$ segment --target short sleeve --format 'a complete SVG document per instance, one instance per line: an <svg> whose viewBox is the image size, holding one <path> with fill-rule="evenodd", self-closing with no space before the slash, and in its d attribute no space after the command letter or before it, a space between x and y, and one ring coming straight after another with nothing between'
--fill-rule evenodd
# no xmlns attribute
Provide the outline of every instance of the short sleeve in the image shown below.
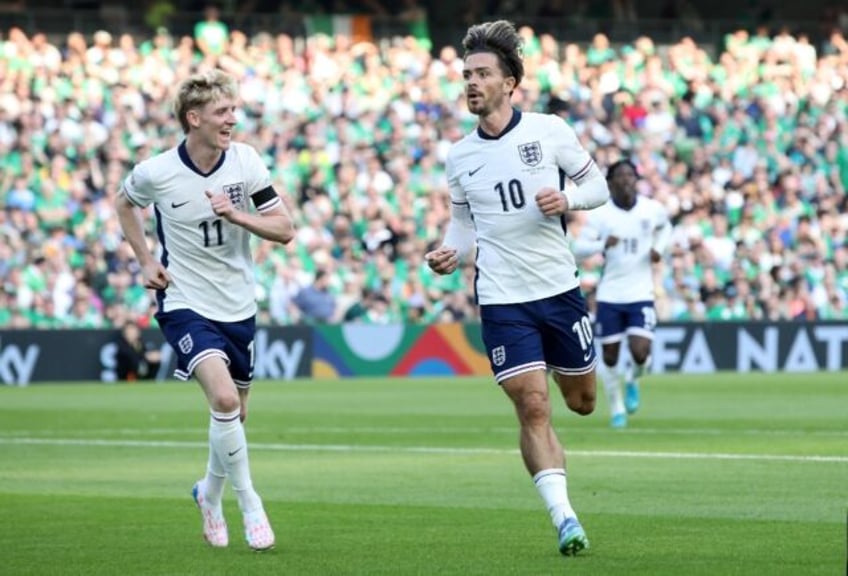
<svg viewBox="0 0 848 576"><path fill-rule="evenodd" d="M122 184L121 191L131 203L142 208L147 206L154 202L154 190L146 165L142 163L135 166L124 180Z"/></svg>
<svg viewBox="0 0 848 576"><path fill-rule="evenodd" d="M255 149L251 146L245 146L246 156L245 168L248 187L248 195L252 196L256 193L271 187L272 184L269 170Z"/></svg>

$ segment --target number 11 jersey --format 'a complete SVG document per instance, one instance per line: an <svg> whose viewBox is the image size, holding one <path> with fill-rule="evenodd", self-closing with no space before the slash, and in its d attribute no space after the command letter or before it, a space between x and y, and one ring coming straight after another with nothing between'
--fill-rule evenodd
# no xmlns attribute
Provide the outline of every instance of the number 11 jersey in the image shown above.
<svg viewBox="0 0 848 576"><path fill-rule="evenodd" d="M183 143L178 146L138 163L123 183L122 192L134 204L143 208L153 204L156 221L156 230L161 250L159 257L172 279L167 289L156 291L160 312L189 308L209 319L234 323L256 314L255 283L249 231L215 214L205 191L227 194L237 210L249 211L248 200L261 212L278 206L281 201L272 186L268 169L251 145L234 142L223 152L220 160L209 173L203 173L192 162Z"/></svg>

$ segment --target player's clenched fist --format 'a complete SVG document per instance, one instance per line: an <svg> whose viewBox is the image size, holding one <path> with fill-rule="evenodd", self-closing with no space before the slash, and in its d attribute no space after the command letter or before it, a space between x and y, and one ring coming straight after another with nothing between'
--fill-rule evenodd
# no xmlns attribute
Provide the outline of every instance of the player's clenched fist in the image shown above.
<svg viewBox="0 0 848 576"><path fill-rule="evenodd" d="M144 287L149 289L162 290L168 288L170 281L170 277L164 266L159 262L151 262L151 263L143 267L142 272L144 280Z"/></svg>
<svg viewBox="0 0 848 576"><path fill-rule="evenodd" d="M216 215L229 219L235 209L228 195L223 193L216 194L208 190L205 191L205 192L210 201L212 209Z"/></svg>
<svg viewBox="0 0 848 576"><path fill-rule="evenodd" d="M427 263L432 270L439 274L450 274L458 268L459 261L456 250L445 246L441 247L428 253L425 256Z"/></svg>
<svg viewBox="0 0 848 576"><path fill-rule="evenodd" d="M561 215L568 210L568 202L566 196L561 191L554 188L547 187L541 189L535 197L537 205L542 213L546 216L556 216Z"/></svg>

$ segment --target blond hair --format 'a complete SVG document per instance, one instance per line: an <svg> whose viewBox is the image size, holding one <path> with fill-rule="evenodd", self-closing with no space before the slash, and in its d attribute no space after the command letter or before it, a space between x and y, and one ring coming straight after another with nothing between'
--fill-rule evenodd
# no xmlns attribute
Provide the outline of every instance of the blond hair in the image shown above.
<svg viewBox="0 0 848 576"><path fill-rule="evenodd" d="M238 90L236 82L232 77L220 70L216 69L192 75L180 83L174 103L174 112L180 123L184 133L188 134L190 126L187 119L187 111L194 109L201 108L210 102L224 98L236 98Z"/></svg>

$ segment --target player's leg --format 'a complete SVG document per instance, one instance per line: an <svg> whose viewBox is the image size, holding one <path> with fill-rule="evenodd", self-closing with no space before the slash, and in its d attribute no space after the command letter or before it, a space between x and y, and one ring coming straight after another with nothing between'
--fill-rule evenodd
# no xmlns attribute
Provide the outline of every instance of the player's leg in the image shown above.
<svg viewBox="0 0 848 576"><path fill-rule="evenodd" d="M624 355L626 355L627 363L625 370L625 405L627 412L631 414L637 411L641 402L640 379L645 372L649 362L652 339L631 334L628 337L628 346Z"/></svg>
<svg viewBox="0 0 848 576"><path fill-rule="evenodd" d="M203 517L203 529L204 537L210 545L217 547L223 547L228 545L228 529L223 515L222 502L222 497L226 479L226 471L222 462L212 444L212 431L214 418L210 415L209 444L209 453L205 477L195 483L192 489L192 495Z"/></svg>
<svg viewBox="0 0 848 576"><path fill-rule="evenodd" d="M624 327L622 315L614 304L598 302L597 307L596 338L601 341L602 351L602 361L597 364L597 370L606 396L610 414L610 425L614 428L625 428L627 419L622 390L622 375L619 369L621 342L624 336Z"/></svg>
<svg viewBox="0 0 848 576"><path fill-rule="evenodd" d="M585 532L570 504L568 497L566 471L565 464L561 470L547 470L556 480L552 479L549 487L540 487L540 493L546 488L551 491L546 500L549 504L549 510L558 532L560 553L567 555L573 555L590 546ZM554 373L553 377L569 409L581 415L588 415L594 410L596 398L596 378L594 368L589 373L566 375ZM533 478L539 486L542 471ZM556 514L557 508L551 508L550 504L559 505L560 514ZM561 473L561 478L555 477Z"/></svg>
<svg viewBox="0 0 848 576"><path fill-rule="evenodd" d="M568 497L568 493L564 451L551 425L551 408L547 376L544 370L534 370L501 381L502 388L514 405L520 428L520 451L525 465L549 513L554 527L558 529L560 550L564 554L572 554L588 546L588 541Z"/></svg>
<svg viewBox="0 0 848 576"><path fill-rule="evenodd" d="M633 368L633 378L638 379L646 373L650 365L651 353L653 338L642 335L628 334L628 346Z"/></svg>
<svg viewBox="0 0 848 576"><path fill-rule="evenodd" d="M533 370L504 380L500 383L503 390L513 403L519 424L519 439L520 451L526 468L531 475L548 468L562 468L564 464L562 448L551 426L551 409L547 377L544 370Z"/></svg>
<svg viewBox="0 0 848 576"><path fill-rule="evenodd" d="M495 379L513 403L519 423L519 445L524 464L548 510L555 528L559 528L567 518L576 518L568 497L565 472L565 462L562 447L552 428L550 419L551 409L543 348L536 320L524 305L481 306L482 334Z"/></svg>
<svg viewBox="0 0 848 576"><path fill-rule="evenodd" d="M597 369L607 401L610 417L610 425L614 428L625 428L627 423L627 417L622 390L622 383L623 379L618 364L620 342L602 344L602 350L603 360L597 364Z"/></svg>
<svg viewBox="0 0 848 576"><path fill-rule="evenodd" d="M245 519L259 516L259 524L266 533L270 528L265 529L267 522L261 500L253 487L249 466L247 441L244 427L240 419L240 401L236 386L223 359L217 356L212 356L199 363L194 372L208 399L212 413L212 421L210 427L210 442L212 449L221 461L237 497L239 506ZM270 548L273 544L273 533L267 533L263 535L248 536L248 541L252 548L259 549Z"/></svg>
<svg viewBox="0 0 848 576"><path fill-rule="evenodd" d="M577 414L586 415L593 413L596 403L597 387L595 369L597 358L592 325L587 312L585 302L578 288L544 302L546 307L542 312L544 331L543 346L545 358L568 408ZM576 515L567 517L558 524L559 548L564 555L574 554L589 546L589 541ZM567 489L565 483L565 467L562 471L561 496L567 498Z"/></svg>
<svg viewBox="0 0 848 576"><path fill-rule="evenodd" d="M627 330L628 340L627 353L629 357L628 374L625 379L625 405L628 413L634 413L639 407L641 400L639 381L649 365L653 333L656 323L656 313L652 302L646 301L627 305Z"/></svg>
<svg viewBox="0 0 848 576"><path fill-rule="evenodd" d="M228 545L228 532L222 509L221 502L226 476L226 468L217 446L216 431L220 426L219 420L227 420L227 414L238 410L238 395L231 381L228 386L223 378L223 384L212 395L204 388L210 407L209 446L206 475L192 487L192 494L202 516L204 538L211 546L220 547ZM160 328L174 351L177 361L175 376L182 380L189 380L198 366L205 360L214 358L224 367L224 342L210 321L189 310L179 310L156 315Z"/></svg>
<svg viewBox="0 0 848 576"><path fill-rule="evenodd" d="M255 318L250 318L241 322L227 323L215 323L227 341L225 350L230 361L228 368L228 375L238 391L240 399L240 417L238 425L244 448L235 453L227 452L228 475L242 512L246 541L253 550L265 550L274 546L275 537L260 497L254 488L249 463L249 453L243 420L247 413L247 403L253 376Z"/></svg>

